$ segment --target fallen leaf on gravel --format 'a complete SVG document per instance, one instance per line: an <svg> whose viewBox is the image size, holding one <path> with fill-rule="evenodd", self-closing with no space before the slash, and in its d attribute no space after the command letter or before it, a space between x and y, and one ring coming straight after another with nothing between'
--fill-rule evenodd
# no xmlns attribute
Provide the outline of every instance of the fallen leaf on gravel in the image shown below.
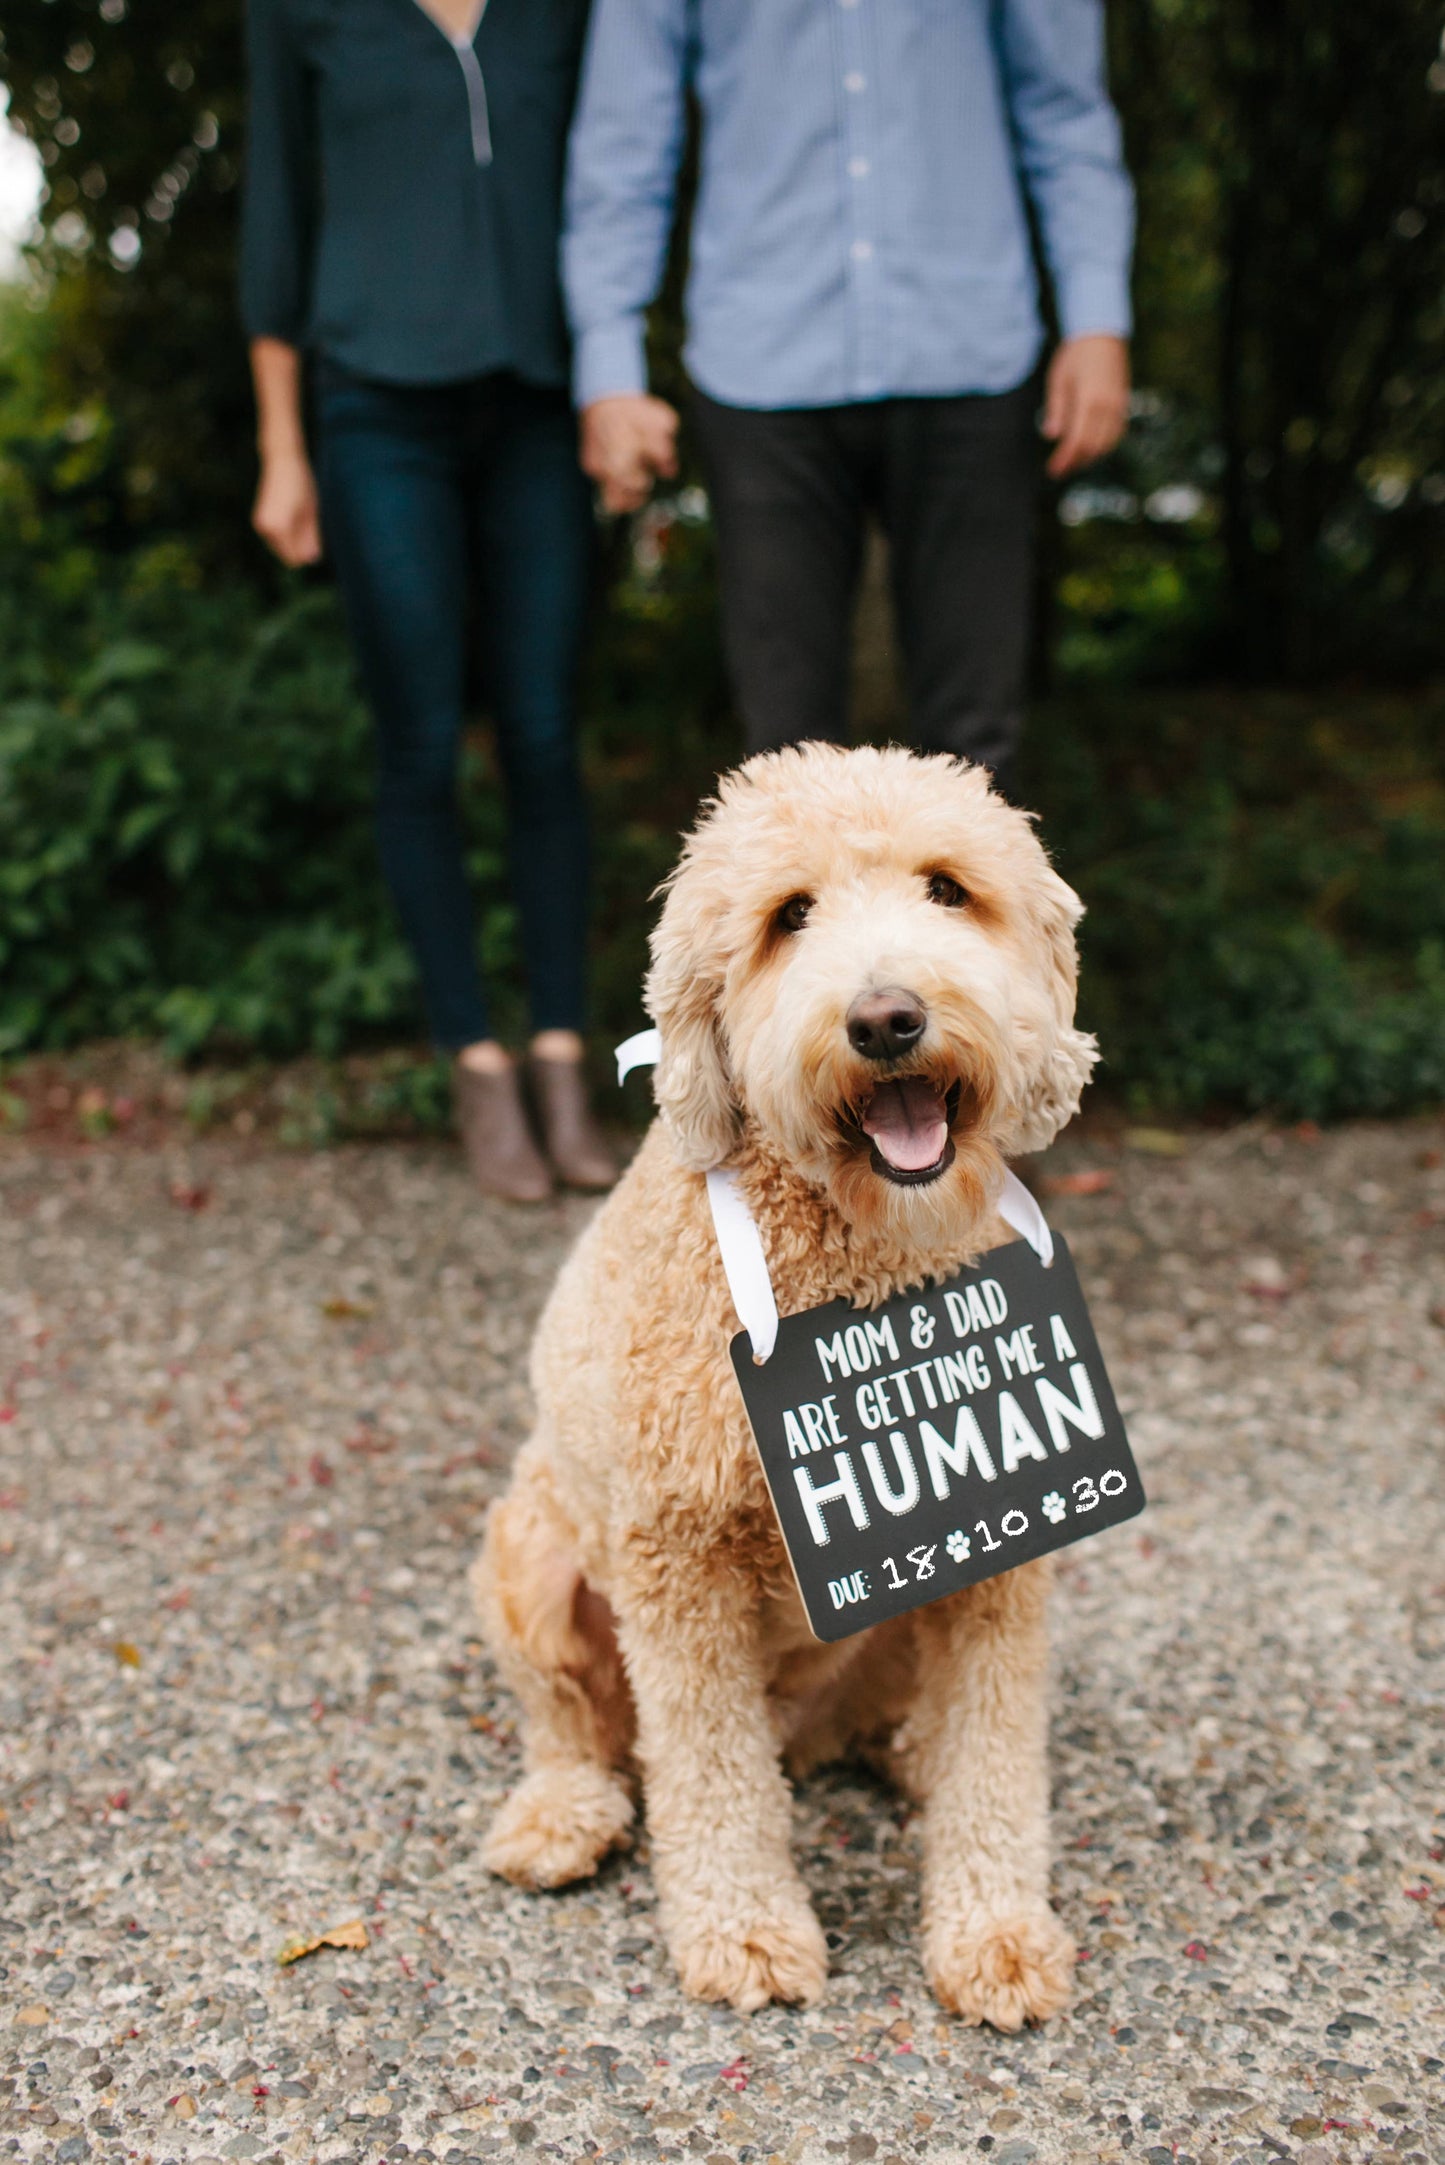
<svg viewBox="0 0 1445 2165"><path fill-rule="evenodd" d="M323 1947L363 1950L369 1945L368 1933L363 1922L359 1918L310 1937L295 1937L285 1942L277 1956L278 1965L287 1966Z"/></svg>
<svg viewBox="0 0 1445 2165"><path fill-rule="evenodd" d="M1127 1147L1148 1154L1166 1157L1181 1156L1187 1152L1189 1145L1186 1137L1174 1131L1156 1127L1143 1126L1126 1128L1123 1139Z"/></svg>
<svg viewBox="0 0 1445 2165"><path fill-rule="evenodd" d="M334 1471L321 1453L312 1453L308 1469L312 1482L319 1487L328 1487L334 1484Z"/></svg>
<svg viewBox="0 0 1445 2165"><path fill-rule="evenodd" d="M131 1642L122 1640L114 1643L112 1651L118 1662L132 1668L139 1668L143 1662L139 1649Z"/></svg>
<svg viewBox="0 0 1445 2165"><path fill-rule="evenodd" d="M25 2026L41 2026L49 2021L49 2009L37 2003L19 2008L15 2017L16 2023Z"/></svg>
<svg viewBox="0 0 1445 2165"><path fill-rule="evenodd" d="M1045 1193L1053 1195L1086 1195L1102 1192L1113 1186L1116 1176L1112 1169L1094 1168L1058 1175L1044 1177L1040 1183Z"/></svg>
<svg viewBox="0 0 1445 2165"><path fill-rule="evenodd" d="M321 1304L322 1314L332 1320L364 1319L370 1317L374 1311L371 1304L354 1302L348 1298L331 1298Z"/></svg>
<svg viewBox="0 0 1445 2165"><path fill-rule="evenodd" d="M171 1183L169 1192L171 1201L176 1207L193 1212L199 1212L207 1207L211 1198L211 1188L207 1185L193 1185L178 1180Z"/></svg>

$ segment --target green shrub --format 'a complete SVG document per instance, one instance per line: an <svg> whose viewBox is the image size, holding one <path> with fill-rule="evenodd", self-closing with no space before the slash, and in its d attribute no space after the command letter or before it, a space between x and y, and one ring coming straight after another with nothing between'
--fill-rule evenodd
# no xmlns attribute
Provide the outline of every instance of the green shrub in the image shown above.
<svg viewBox="0 0 1445 2165"><path fill-rule="evenodd" d="M120 1034L163 1040L177 1054L322 1052L418 1037L416 990L374 863L369 739L331 595L303 584L278 607L247 590L204 591L182 551L119 560L80 543L0 563L0 1056ZM1314 1118L1397 1111L1445 1097L1445 743L1438 698L1134 690L1080 689L1042 703L1031 729L1025 790L1062 869L1086 897L1081 1008L1105 1046L1105 1084L1160 1110L1253 1106ZM602 1040L638 1027L650 896L711 777L738 752L720 683L707 530L678 524L655 570L620 579L598 640L587 693L586 754L596 827L595 1019ZM484 731L467 751L466 827L482 951L506 1030L523 1022L503 864L503 817ZM388 1080L374 1111L384 1124L408 1091L435 1111L437 1073L426 1067Z"/></svg>
<svg viewBox="0 0 1445 2165"><path fill-rule="evenodd" d="M300 584L279 608L247 590L200 592L185 559L157 550L126 562L81 547L0 561L0 1056L116 1033L160 1037L178 1054L248 1046L271 1056L417 1034L422 1026L411 965L394 926L373 849L371 738L331 592ZM713 748L718 704L706 568L696 562L670 595L659 656L656 592L643 580L624 596L598 667L590 761L596 776L600 1009L635 1028L649 894L671 862L676 834L731 747ZM513 913L505 883L503 814L487 732L474 731L464 754L467 856L478 903L477 938L505 1028L522 1022Z"/></svg>
<svg viewBox="0 0 1445 2165"><path fill-rule="evenodd" d="M1440 698L1359 694L1320 701L1305 695L1134 691L1054 702L1039 712L1029 745L1029 796L1043 808L1043 830L1061 868L1086 898L1080 1007L1104 1045L1104 1075L1141 1104L1197 1110L1224 1103L1317 1118L1398 1111L1445 1098L1445 779Z"/></svg>
<svg viewBox="0 0 1445 2165"><path fill-rule="evenodd" d="M210 596L143 582L141 591L109 582L103 559L82 592L56 594L37 579L0 584L0 1050L59 1045L102 1034L162 1035L179 1052L227 1038L268 1051L338 1046L359 1031L410 1024L409 971L384 905L370 847L366 732L328 596L314 592L267 616L248 595ZM475 840L481 872L489 870L486 835Z"/></svg>

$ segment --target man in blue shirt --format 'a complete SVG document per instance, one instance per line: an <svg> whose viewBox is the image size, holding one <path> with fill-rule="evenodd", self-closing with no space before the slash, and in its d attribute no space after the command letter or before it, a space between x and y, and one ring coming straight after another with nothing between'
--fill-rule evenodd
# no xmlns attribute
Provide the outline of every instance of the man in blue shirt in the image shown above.
<svg viewBox="0 0 1445 2165"><path fill-rule="evenodd" d="M805 737L845 737L849 630L868 515L887 530L914 741L983 761L1005 778L1018 736L1027 639L1041 326L1025 198L1034 210L1063 334L1044 386L1042 432L1054 443L1048 471L1061 477L1113 447L1126 422L1132 198L1103 76L1101 0L595 0L568 168L563 264L585 464L609 510L634 510L675 466L676 414L647 392L643 317L663 274L690 88L701 112L701 174L692 224L685 355L718 533L724 643L751 750Z"/></svg>

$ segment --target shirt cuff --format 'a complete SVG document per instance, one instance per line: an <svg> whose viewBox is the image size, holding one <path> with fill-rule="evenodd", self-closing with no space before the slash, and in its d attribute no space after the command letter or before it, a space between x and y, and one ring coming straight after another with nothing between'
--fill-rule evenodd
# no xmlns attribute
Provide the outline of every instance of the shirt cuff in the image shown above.
<svg viewBox="0 0 1445 2165"><path fill-rule="evenodd" d="M1095 264L1077 266L1065 277L1056 280L1056 294L1061 335L1065 341L1087 335L1111 335L1127 339L1133 328L1127 269L1122 266Z"/></svg>
<svg viewBox="0 0 1445 2165"><path fill-rule="evenodd" d="M596 326L582 333L576 340L573 361L574 399L579 411L603 397L645 393L648 385L643 318L638 314Z"/></svg>

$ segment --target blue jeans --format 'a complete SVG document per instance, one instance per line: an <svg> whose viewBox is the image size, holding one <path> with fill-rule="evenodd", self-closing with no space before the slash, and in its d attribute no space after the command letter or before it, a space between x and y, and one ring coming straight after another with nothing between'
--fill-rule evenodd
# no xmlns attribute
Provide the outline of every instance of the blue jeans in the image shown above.
<svg viewBox="0 0 1445 2165"><path fill-rule="evenodd" d="M419 971L432 1036L448 1051L491 1035L457 813L457 773L465 710L468 603L474 575L480 581L492 700L509 809L509 862L534 1030L582 1027L587 891L587 829L576 742L577 673L589 598L592 546L591 498L577 464L574 421L565 394L500 374L441 386L369 381L324 361L317 382L322 517L363 683L378 729L378 838L382 867Z"/></svg>

